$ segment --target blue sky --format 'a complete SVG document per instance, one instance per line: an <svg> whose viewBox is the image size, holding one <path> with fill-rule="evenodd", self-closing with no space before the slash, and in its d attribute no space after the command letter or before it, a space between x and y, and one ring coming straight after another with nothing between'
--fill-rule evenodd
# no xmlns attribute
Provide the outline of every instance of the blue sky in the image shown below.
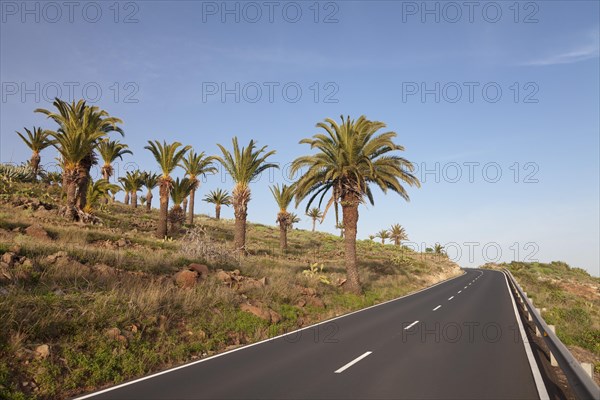
<svg viewBox="0 0 600 400"><path fill-rule="evenodd" d="M273 2L271 8L263 2L230 2L158 1L77 3L72 10L57 2L1 2L0 75L2 86L0 125L0 162L24 162L30 154L13 131L34 125L53 129L53 125L32 110L52 107L48 101L60 91L62 99L85 98L124 120L125 140L135 153L117 166L120 174L129 168L156 169L155 162L143 147L148 139L178 140L210 154L218 154L217 142L229 147L234 134L245 144L252 138L278 152L272 159L283 166L311 150L297 142L316 133L315 124L327 117L338 118L341 114L383 121L406 149L403 155L414 162L423 181L422 189L409 188L410 204L393 194L375 196L375 205L360 208L359 237L364 238L397 222L405 226L414 245L422 249L437 242L447 245L450 256L463 266L476 266L490 260L561 260L599 275L599 133L599 40L600 2L584 1L496 2L479 2L470 10L461 2L344 1L332 2ZM249 220L274 225L277 210L267 186L284 180L284 173L278 172L255 181L249 211ZM231 189L232 180L219 175L208 178L199 195L218 187ZM318 229L334 232L333 214ZM42 152L43 162L52 163L55 154L50 150ZM305 216L298 227L309 228L311 223ZM201 202L199 212L214 212ZM233 218L232 209L224 209L224 217ZM297 212L303 215L304 203Z"/></svg>

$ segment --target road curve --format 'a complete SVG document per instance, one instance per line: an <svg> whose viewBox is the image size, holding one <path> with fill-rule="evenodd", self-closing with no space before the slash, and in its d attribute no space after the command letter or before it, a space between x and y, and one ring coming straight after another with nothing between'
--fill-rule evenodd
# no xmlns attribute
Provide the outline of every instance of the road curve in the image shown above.
<svg viewBox="0 0 600 400"><path fill-rule="evenodd" d="M511 299L504 276L501 272L467 269L465 274L416 294L386 303L289 335L237 350L82 397L97 399L407 399L533 399L539 398L531 369L519 331Z"/></svg>

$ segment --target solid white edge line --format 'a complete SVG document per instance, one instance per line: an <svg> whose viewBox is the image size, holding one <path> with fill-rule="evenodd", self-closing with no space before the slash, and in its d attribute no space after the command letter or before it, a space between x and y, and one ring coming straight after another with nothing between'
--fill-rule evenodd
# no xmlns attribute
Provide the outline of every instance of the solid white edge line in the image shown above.
<svg viewBox="0 0 600 400"><path fill-rule="evenodd" d="M414 321L413 323L403 329L407 330L411 328L418 323L419 323L419 320Z"/></svg>
<svg viewBox="0 0 600 400"><path fill-rule="evenodd" d="M333 372L337 374L341 373L355 364L371 354L373 353L371 351L367 351L367 352L348 363L346 364L342 367L335 371Z"/></svg>
<svg viewBox="0 0 600 400"><path fill-rule="evenodd" d="M507 275L503 272L502 273L505 278L507 288L513 307L513 308L521 336L523 345L528 359L538 394L541 400L549 400L549 396L538 366L533 355L531 345L528 341L517 307L516 303L509 284Z"/></svg>
<svg viewBox="0 0 600 400"><path fill-rule="evenodd" d="M435 311L441 308L443 306L439 305L432 310Z"/></svg>
<svg viewBox="0 0 600 400"><path fill-rule="evenodd" d="M278 339L285 336L294 334L301 331L309 329L358 313L380 306L412 296L453 280L463 276L467 273L463 268L463 273L455 277L444 280L439 282L434 285L424 288L409 294L377 304L339 316L302 328L254 343L211 356L206 358L188 363L143 377L111 387L75 398L72 400L81 400L89 398L146 380L181 369L204 362L242 350L246 349Z"/></svg>

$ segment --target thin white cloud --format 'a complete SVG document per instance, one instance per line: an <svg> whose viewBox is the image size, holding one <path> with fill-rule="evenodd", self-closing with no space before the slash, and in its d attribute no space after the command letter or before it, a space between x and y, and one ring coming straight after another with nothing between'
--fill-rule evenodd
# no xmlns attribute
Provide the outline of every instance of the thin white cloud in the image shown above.
<svg viewBox="0 0 600 400"><path fill-rule="evenodd" d="M544 66L564 64L570 64L597 58L599 57L599 50L600 46L599 39L599 33L597 29L588 34L588 43L574 45L569 49L557 54L553 54L526 62L522 65L529 66Z"/></svg>

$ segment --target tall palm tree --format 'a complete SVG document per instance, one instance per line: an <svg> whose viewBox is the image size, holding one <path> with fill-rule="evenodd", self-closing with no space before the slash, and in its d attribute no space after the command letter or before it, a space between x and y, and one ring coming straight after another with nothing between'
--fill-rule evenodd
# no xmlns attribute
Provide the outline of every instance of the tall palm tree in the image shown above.
<svg viewBox="0 0 600 400"><path fill-rule="evenodd" d="M122 160L123 155L128 154L133 155L132 151L128 149L128 145L121 143L117 140L113 141L108 139L104 139L98 143L97 150L104 163L101 169L102 176L105 180L109 181L113 174L114 170L112 163L118 158Z"/></svg>
<svg viewBox="0 0 600 400"><path fill-rule="evenodd" d="M391 237L389 231L384 229L385 230L380 230L380 231L376 233L375 237L381 239L382 244L385 244L385 240Z"/></svg>
<svg viewBox="0 0 600 400"><path fill-rule="evenodd" d="M323 214L319 208L317 207L313 207L305 214L312 219L312 232L315 232L316 226L316 221L323 218Z"/></svg>
<svg viewBox="0 0 600 400"><path fill-rule="evenodd" d="M185 220L185 214L182 207L182 203L187 196L189 196L195 184L187 177L182 179L178 178L172 182L170 193L171 198L173 202L173 206L169 213L169 221L171 224L171 234L173 235L179 232L183 223Z"/></svg>
<svg viewBox="0 0 600 400"><path fill-rule="evenodd" d="M159 184L159 175L155 173L145 172L143 175L143 186L147 188L146 201L146 207L149 212L151 209L152 197L153 199L152 190Z"/></svg>
<svg viewBox="0 0 600 400"><path fill-rule="evenodd" d="M236 250L239 254L246 255L246 227L247 209L251 194L249 185L252 180L264 171L270 168L280 168L277 164L269 163L265 160L276 152L274 150L266 152L267 145L257 150L254 140L250 140L248 147L239 148L237 136L232 139L233 147L233 154L219 143L218 145L224 157L215 157L223 166L231 176L235 184L234 188L232 192L235 221L234 241Z"/></svg>
<svg viewBox="0 0 600 400"><path fill-rule="evenodd" d="M211 203L215 205L215 215L217 220L221 220L220 219L221 206L227 206L231 205L231 197L228 192L221 189L214 190L216 191L211 191L207 194L203 200L208 203Z"/></svg>
<svg viewBox="0 0 600 400"><path fill-rule="evenodd" d="M288 186L284 184L280 187L279 184L270 187L271 192L279 208L276 221L279 225L280 229L280 249L283 253L287 248L287 232L290 226L293 224L292 219L292 215L287 210L294 197L295 192L294 185Z"/></svg>
<svg viewBox="0 0 600 400"><path fill-rule="evenodd" d="M390 152L405 150L402 146L395 144L392 139L396 137L396 132L377 133L386 125L381 122L368 120L364 115L355 120L341 116L341 125L329 118L316 126L324 131L299 142L319 151L315 154L299 157L294 161L290 172L294 174L307 167L297 183L296 203L309 196L307 207L320 195L319 204L330 190L332 195L328 205L339 203L342 207L345 236L345 260L348 278L348 289L356 293L362 293L357 265L356 246L357 223L359 218L358 207L366 198L373 204L374 202L370 184L375 184L385 193L389 190L396 192L407 201L409 197L401 182L414 186L420 186L419 180L410 172L415 169L409 161Z"/></svg>
<svg viewBox="0 0 600 400"><path fill-rule="evenodd" d="M182 143L176 142L168 144L164 140L162 144L156 140L154 141L148 141L148 145L144 147L151 152L159 165L162 173L159 179L160 211L157 231L156 236L163 239L167 234L168 205L169 199L169 195L173 180L170 174L179 164L191 146L186 146L182 147Z"/></svg>
<svg viewBox="0 0 600 400"><path fill-rule="evenodd" d="M42 113L56 122L59 127L56 131L50 131L50 136L54 138L54 144L57 148L63 160L65 167L65 183L67 183L67 208L73 219L77 218L76 206L83 210L86 203L87 188L90 178L90 170L96 161L94 151L100 140L105 138L110 132L115 131L123 135L122 129L117 125L123 122L116 117L112 117L105 111L100 109L96 106L88 106L84 100L68 103L57 98L53 103L58 112L54 112L44 109L38 109L34 111Z"/></svg>
<svg viewBox="0 0 600 400"><path fill-rule="evenodd" d="M389 231L391 240L394 240L395 245L399 246L400 245L402 240L408 240L408 237L406 232L404 228L399 224L393 224L390 229Z"/></svg>
<svg viewBox="0 0 600 400"><path fill-rule="evenodd" d="M31 132L25 127L26 136L19 132L16 132L17 134L30 149L32 153L29 163L33 171L35 179L37 177L41 160L40 152L44 149L52 145L52 141L50 138L50 132L34 126Z"/></svg>
<svg viewBox="0 0 600 400"><path fill-rule="evenodd" d="M182 165L188 177L193 184L193 188L189 196L189 211L187 223L192 226L195 209L195 193L200 185L200 181L198 178L203 177L210 173L211 174L218 172L213 163L214 161L214 157L205 155L205 152L197 153L190 151L187 155L187 157L182 160Z"/></svg>

